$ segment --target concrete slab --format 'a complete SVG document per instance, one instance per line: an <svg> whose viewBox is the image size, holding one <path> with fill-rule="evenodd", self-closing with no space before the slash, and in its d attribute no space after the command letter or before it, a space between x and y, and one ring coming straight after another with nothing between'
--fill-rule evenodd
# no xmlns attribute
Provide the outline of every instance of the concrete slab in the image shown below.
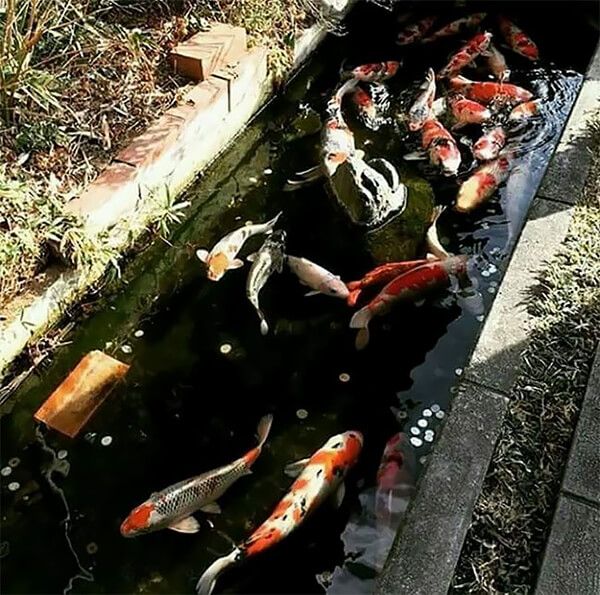
<svg viewBox="0 0 600 595"><path fill-rule="evenodd" d="M562 489L594 503L600 506L600 448L599 444L600 428L600 347L599 347L593 364L577 426L563 482Z"/></svg>
<svg viewBox="0 0 600 595"><path fill-rule="evenodd" d="M546 262L556 253L566 234L572 213L572 207L536 197L533 202L524 229L474 350L470 363L465 370L465 378L495 390L508 393L517 374L522 353L527 344L531 321L526 309L527 291L537 284L537 277Z"/></svg>
<svg viewBox="0 0 600 595"><path fill-rule="evenodd" d="M427 469L420 483L414 500L401 527L384 568L377 581L376 593L392 593L396 595L446 595L471 519L473 508L479 494L505 413L508 400L503 396L470 383L462 383L440 437L431 455Z"/></svg>
<svg viewBox="0 0 600 595"><path fill-rule="evenodd" d="M600 509L574 500L566 496L561 496L559 500L536 588L535 595L598 595L600 591L600 558L598 547L600 540Z"/></svg>

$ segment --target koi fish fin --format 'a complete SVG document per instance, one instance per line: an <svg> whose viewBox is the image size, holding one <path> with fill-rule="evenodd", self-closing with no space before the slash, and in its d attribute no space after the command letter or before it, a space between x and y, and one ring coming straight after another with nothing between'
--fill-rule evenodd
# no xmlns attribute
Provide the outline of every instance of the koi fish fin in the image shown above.
<svg viewBox="0 0 600 595"><path fill-rule="evenodd" d="M247 256L246 259L249 262L254 262L255 258L256 259L257 254L256 252Z"/></svg>
<svg viewBox="0 0 600 595"><path fill-rule="evenodd" d="M436 205L433 209L430 221L432 225L436 224L437 221L446 208L446 206L444 205Z"/></svg>
<svg viewBox="0 0 600 595"><path fill-rule="evenodd" d="M408 153L403 156L403 159L409 161L424 160L428 157L427 156L423 151L413 151L415 152Z"/></svg>
<svg viewBox="0 0 600 595"><path fill-rule="evenodd" d="M266 233L271 233L273 230L279 219L282 214L282 210L277 215L267 222L264 225L269 228Z"/></svg>
<svg viewBox="0 0 600 595"><path fill-rule="evenodd" d="M173 523L167 527L174 531L182 533L191 534L197 533L200 529L200 526L198 522L193 516L190 516Z"/></svg>
<svg viewBox="0 0 600 595"><path fill-rule="evenodd" d="M323 177L324 174L320 164L300 172L297 172L292 179L288 179L284 187L284 191L291 191L316 181Z"/></svg>
<svg viewBox="0 0 600 595"><path fill-rule="evenodd" d="M216 581L220 574L228 567L238 561L241 556L242 552L239 548L235 548L231 553L214 561L205 571L196 584L196 591L198 595L210 595L214 589Z"/></svg>
<svg viewBox="0 0 600 595"><path fill-rule="evenodd" d="M260 419L257 428L257 434L258 446L262 447L266 441L270 431L272 425L273 419L273 414L267 414Z"/></svg>
<svg viewBox="0 0 600 595"><path fill-rule="evenodd" d="M355 345L357 350L361 350L365 348L369 341L369 336L368 325L372 317L371 312L368 307L363 307L362 309L357 311L350 320L349 328L360 329L356 338Z"/></svg>
<svg viewBox="0 0 600 595"><path fill-rule="evenodd" d="M431 262L434 261L440 260L439 258L430 252L428 252L426 256L426 260Z"/></svg>
<svg viewBox="0 0 600 595"><path fill-rule="evenodd" d="M200 510L206 513L213 514L219 514L222 512L221 508L218 503L214 502L210 502L200 508Z"/></svg>
<svg viewBox="0 0 600 595"><path fill-rule="evenodd" d="M345 496L345 491L346 491L344 482L342 482L339 486L335 493L333 495L333 504L335 508L339 508L341 505Z"/></svg>
<svg viewBox="0 0 600 595"><path fill-rule="evenodd" d="M360 159L364 159L365 155L365 151L361 149L357 149L355 152L355 154L356 158Z"/></svg>
<svg viewBox="0 0 600 595"><path fill-rule="evenodd" d="M284 471L285 474L290 477L297 477L303 470L309 462L310 458L305 458L289 464L285 466Z"/></svg>
<svg viewBox="0 0 600 595"><path fill-rule="evenodd" d="M244 266L244 262L240 259L236 258L229 264L228 269L231 270L243 267Z"/></svg>
<svg viewBox="0 0 600 595"><path fill-rule="evenodd" d="M424 305L425 301L425 299L422 299L415 301L414 304L416 307L420 307Z"/></svg>
<svg viewBox="0 0 600 595"><path fill-rule="evenodd" d="M305 294L305 297L309 297L311 296L318 295L321 293L320 291L312 290Z"/></svg>
<svg viewBox="0 0 600 595"><path fill-rule="evenodd" d="M436 118L440 116L446 111L447 105L446 99L444 97L440 97L433 102L432 106L431 111Z"/></svg>
<svg viewBox="0 0 600 595"><path fill-rule="evenodd" d="M205 263L207 261L209 253L207 250L203 249L200 249L196 250L196 255L200 261L204 262Z"/></svg>
<svg viewBox="0 0 600 595"><path fill-rule="evenodd" d="M356 337L355 342L355 346L358 351L362 350L369 344L370 335L369 331L367 327L366 327L359 330Z"/></svg>

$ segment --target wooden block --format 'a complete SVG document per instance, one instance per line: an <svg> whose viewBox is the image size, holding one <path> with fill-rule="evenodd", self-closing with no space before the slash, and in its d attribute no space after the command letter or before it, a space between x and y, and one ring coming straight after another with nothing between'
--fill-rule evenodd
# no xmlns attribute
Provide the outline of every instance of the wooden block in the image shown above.
<svg viewBox="0 0 600 595"><path fill-rule="evenodd" d="M223 24L215 23L209 31L197 33L189 39L177 45L169 54L170 59L176 71L196 81L202 81L207 79L213 71L237 60L246 49L246 32L244 28Z"/></svg>
<svg viewBox="0 0 600 595"><path fill-rule="evenodd" d="M34 415L35 419L70 437L75 437L106 398L109 393L128 370L130 366L119 361L99 351L92 351L83 357L67 377L42 405Z"/></svg>

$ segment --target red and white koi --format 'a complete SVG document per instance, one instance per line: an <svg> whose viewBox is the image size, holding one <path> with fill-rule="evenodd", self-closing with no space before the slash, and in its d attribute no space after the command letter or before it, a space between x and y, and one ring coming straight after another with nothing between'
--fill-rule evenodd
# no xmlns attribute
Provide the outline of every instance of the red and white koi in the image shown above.
<svg viewBox="0 0 600 595"><path fill-rule="evenodd" d="M448 24L432 34L423 39L421 43L429 43L445 37L452 36L477 27L486 16L486 13L476 13L456 20Z"/></svg>
<svg viewBox="0 0 600 595"><path fill-rule="evenodd" d="M210 513L217 514L222 511L216 501L232 484L240 478L251 473L250 469L260 454L269 433L273 419L272 415L265 415L259 422L257 430L258 445L243 456L229 464L177 483L151 495L146 501L134 509L121 524L120 531L124 537L131 537L165 528L184 533L196 533L199 529L199 522L191 515L199 510Z"/></svg>
<svg viewBox="0 0 600 595"><path fill-rule="evenodd" d="M490 120L492 116L491 111L483 105L473 100L458 95L450 98L449 102L453 123L452 130L456 130L470 124L475 124L480 125Z"/></svg>
<svg viewBox="0 0 600 595"><path fill-rule="evenodd" d="M431 222L426 234L426 243L429 254L434 258L441 259L445 259L451 256L446 250L440 242L437 230L437 221L445 209L445 207L439 205L434 207L431 218Z"/></svg>
<svg viewBox="0 0 600 595"><path fill-rule="evenodd" d="M507 179L510 169L510 163L508 157L502 156L494 160L484 164L480 167L460 186L455 207L455 210L462 212L469 212L479 206L490 197L500 184Z"/></svg>
<svg viewBox="0 0 600 595"><path fill-rule="evenodd" d="M468 257L464 255L459 255L440 260L432 261L411 270L397 277L387 284L372 301L354 314L350 322L350 328L358 329L355 345L358 350L364 349L369 341L369 331L368 326L373 317L385 315L393 305L401 301L411 301L420 298L424 292L446 285L451 275L460 276L466 274L466 265Z"/></svg>
<svg viewBox="0 0 600 595"><path fill-rule="evenodd" d="M491 42L486 53L484 53L487 59L487 65L494 76L501 82L508 81L510 76L510 71L503 55Z"/></svg>
<svg viewBox="0 0 600 595"><path fill-rule="evenodd" d="M409 121L408 125L410 130L414 132L421 129L426 121L432 117L432 108L436 92L435 75L433 69L429 68L426 75L424 83L420 86L421 92L409 110Z"/></svg>
<svg viewBox="0 0 600 595"><path fill-rule="evenodd" d="M508 117L508 121L511 123L520 123L524 122L535 115L539 113L541 102L541 100L535 99L521 104L513 108Z"/></svg>
<svg viewBox="0 0 600 595"><path fill-rule="evenodd" d="M436 118L430 118L424 124L422 128L422 144L423 150L428 152L431 164L442 168L444 175L456 175L461 162L461 155L457 145L453 137Z"/></svg>
<svg viewBox="0 0 600 595"><path fill-rule="evenodd" d="M225 236L212 248L210 252L204 249L197 249L196 256L207 266L207 277L212 281L219 281L228 270L240 268L244 264L242 260L237 258L238 253L247 239L258 234L271 234L281 214L281 212L271 220L263 224L246 225L231 232Z"/></svg>
<svg viewBox="0 0 600 595"><path fill-rule="evenodd" d="M403 46L411 44L421 39L431 28L437 19L437 16L430 16L408 26L400 32L397 38L397 45Z"/></svg>
<svg viewBox="0 0 600 595"><path fill-rule="evenodd" d="M209 595L213 590L217 579L224 570L234 564L264 551L281 541L301 525L308 516L329 496L335 493L337 503L341 503L344 493L343 479L349 470L356 464L363 445L363 437L358 431L349 431L332 437L308 459L301 460L285 468L289 474L301 471L284 498L280 502L267 520L260 525L246 540L233 549L231 553L214 561L206 570L198 581L196 588L199 594Z"/></svg>
<svg viewBox="0 0 600 595"><path fill-rule="evenodd" d="M507 18L499 15L498 22L500 30L510 48L516 53L533 61L539 60L539 51L536 45L526 33Z"/></svg>
<svg viewBox="0 0 600 595"><path fill-rule="evenodd" d="M401 65L401 63L397 61L383 61L385 62L372 63L361 65L354 68L349 71L342 72L342 76L355 79L355 80L363 82L382 82L394 76L397 72Z"/></svg>
<svg viewBox="0 0 600 595"><path fill-rule="evenodd" d="M470 80L463 76L458 76L450 79L450 88L463 94L468 98L486 104L486 105L496 99L502 100L514 105L531 100L534 97L532 93L516 85L508 83L492 82L478 82Z"/></svg>
<svg viewBox="0 0 600 595"><path fill-rule="evenodd" d="M361 87L357 86L352 95L352 100L358 111L360 118L366 122L371 127L376 126L378 118L377 109L371 95Z"/></svg>
<svg viewBox="0 0 600 595"><path fill-rule="evenodd" d="M428 263L428 259L418 259L418 260L395 262L388 263L379 266L369 272L361 279L347 283L347 286L350 292L347 299L348 306L355 306L359 299L363 290L371 286L376 286L386 284L400 275L412 269Z"/></svg>
<svg viewBox="0 0 600 595"><path fill-rule="evenodd" d="M297 276L301 283L311 288L310 292L306 294L307 296L321 293L322 294L343 299L347 298L349 294L349 290L340 277L335 275L324 268L304 258L287 255L286 261L291 271Z"/></svg>
<svg viewBox="0 0 600 595"><path fill-rule="evenodd" d="M448 63L437 75L437 79L453 77L458 74L463 68L469 64L478 56L485 52L489 46L492 38L492 33L488 32L478 34L474 37L465 45L461 48L453 55Z"/></svg>
<svg viewBox="0 0 600 595"><path fill-rule="evenodd" d="M490 161L496 158L506 142L506 134L502 126L495 126L483 134L476 142L473 147L472 153L475 158L481 161Z"/></svg>

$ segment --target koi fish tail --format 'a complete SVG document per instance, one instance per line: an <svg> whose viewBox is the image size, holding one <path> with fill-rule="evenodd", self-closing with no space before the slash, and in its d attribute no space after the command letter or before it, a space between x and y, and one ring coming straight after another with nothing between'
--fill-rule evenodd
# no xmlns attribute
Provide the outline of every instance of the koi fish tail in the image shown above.
<svg viewBox="0 0 600 595"><path fill-rule="evenodd" d="M282 214L281 210L274 218L264 224L267 229L268 227L268 232L272 232L277 222Z"/></svg>
<svg viewBox="0 0 600 595"><path fill-rule="evenodd" d="M362 292L362 288L360 286L353 289L351 289L349 283L348 285L348 289L349 287L350 291L347 298L347 305L352 307L355 306Z"/></svg>
<svg viewBox="0 0 600 595"><path fill-rule="evenodd" d="M196 584L196 591L198 595L210 595L214 589L216 581L220 574L227 568L236 562L237 562L242 552L239 548L235 548L231 553L214 561L205 571Z"/></svg>
<svg viewBox="0 0 600 595"><path fill-rule="evenodd" d="M273 419L273 414L267 414L261 418L258 424L257 429L258 448L262 448L267 439L272 425Z"/></svg>
<svg viewBox="0 0 600 595"><path fill-rule="evenodd" d="M303 171L297 172L294 174L294 178L288 179L284 187L284 191L291 191L295 189L312 183L322 178L324 174L320 164Z"/></svg>
<svg viewBox="0 0 600 595"><path fill-rule="evenodd" d="M373 316L367 305L365 307L355 313L350 322L350 328L359 329L355 342L356 349L361 350L365 348L369 341L369 334L368 325Z"/></svg>

